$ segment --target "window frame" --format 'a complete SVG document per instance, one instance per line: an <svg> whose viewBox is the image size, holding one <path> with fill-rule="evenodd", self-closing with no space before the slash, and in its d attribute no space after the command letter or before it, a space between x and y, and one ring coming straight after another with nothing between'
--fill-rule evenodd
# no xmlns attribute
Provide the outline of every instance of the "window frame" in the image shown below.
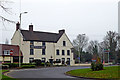
<svg viewBox="0 0 120 80"><path fill-rule="evenodd" d="M67 50L67 55L70 56L70 50Z"/></svg>
<svg viewBox="0 0 120 80"><path fill-rule="evenodd" d="M58 48L56 51L56 55L60 55L60 50Z"/></svg>
<svg viewBox="0 0 120 80"><path fill-rule="evenodd" d="M34 55L34 49L30 49L30 55ZM31 52L31 50L32 50L32 51Z"/></svg>
<svg viewBox="0 0 120 80"><path fill-rule="evenodd" d="M6 55L10 55L10 50L4 50L4 53L2 54Z"/></svg>
<svg viewBox="0 0 120 80"><path fill-rule="evenodd" d="M42 49L42 55L46 55L45 49Z"/></svg>
<svg viewBox="0 0 120 80"><path fill-rule="evenodd" d="M44 42L42 42L42 46L45 46L47 44Z"/></svg>
<svg viewBox="0 0 120 80"><path fill-rule="evenodd" d="M65 50L62 50L62 55L65 55Z"/></svg>
<svg viewBox="0 0 120 80"><path fill-rule="evenodd" d="M29 59L29 63L33 63L31 62L35 59L32 57L30 58Z"/></svg>
<svg viewBox="0 0 120 80"><path fill-rule="evenodd" d="M66 46L66 41L63 41L63 46Z"/></svg>

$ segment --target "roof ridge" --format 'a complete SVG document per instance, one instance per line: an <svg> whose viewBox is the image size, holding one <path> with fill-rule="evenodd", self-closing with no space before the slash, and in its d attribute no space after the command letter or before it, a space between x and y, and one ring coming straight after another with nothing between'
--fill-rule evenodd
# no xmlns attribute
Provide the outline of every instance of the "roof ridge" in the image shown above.
<svg viewBox="0 0 120 80"><path fill-rule="evenodd" d="M42 33L46 33L53 34L57 34L58 36L59 33L48 32L38 31L34 31L32 32ZM28 31L29 33L29 30L20 30L23 31Z"/></svg>

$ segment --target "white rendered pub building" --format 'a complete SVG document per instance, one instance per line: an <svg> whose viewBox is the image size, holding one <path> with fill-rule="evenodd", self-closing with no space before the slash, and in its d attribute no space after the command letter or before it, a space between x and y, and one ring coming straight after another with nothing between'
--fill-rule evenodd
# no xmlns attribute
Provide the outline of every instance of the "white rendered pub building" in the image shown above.
<svg viewBox="0 0 120 80"><path fill-rule="evenodd" d="M69 62L67 63L68 65L72 65L74 64L73 51L73 46L71 42L67 36L64 29L63 30L59 30L59 32L57 33L46 32L38 31L33 31L33 25L29 25L29 30L23 30L19 28L20 26L20 25L18 22L16 25L16 30L11 40L11 44L14 45L19 45L23 56L23 63L29 63L33 60L35 59L39 59L45 62L47 62L47 61L52 63L54 61L58 61L62 62L58 64L61 64L59 65L66 64L66 62Z"/></svg>

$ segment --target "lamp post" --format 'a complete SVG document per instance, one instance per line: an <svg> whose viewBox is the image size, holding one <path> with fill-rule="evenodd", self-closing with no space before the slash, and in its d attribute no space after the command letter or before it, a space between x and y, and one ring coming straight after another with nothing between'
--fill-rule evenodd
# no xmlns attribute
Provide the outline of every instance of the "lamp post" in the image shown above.
<svg viewBox="0 0 120 80"><path fill-rule="evenodd" d="M19 68L21 65L21 54L20 50L21 46L21 35L20 37L21 34L19 34ZM21 29L20 31L21 25L21 18L22 14L25 14L29 12L24 12L19 14L21 15L19 16L20 20L20 28L19 29L20 33L21 33Z"/></svg>

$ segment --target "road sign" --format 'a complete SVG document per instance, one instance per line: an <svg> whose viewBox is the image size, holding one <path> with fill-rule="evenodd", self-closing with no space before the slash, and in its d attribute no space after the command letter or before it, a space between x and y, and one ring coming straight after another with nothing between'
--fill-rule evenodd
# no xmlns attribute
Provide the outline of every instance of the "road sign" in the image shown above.
<svg viewBox="0 0 120 80"><path fill-rule="evenodd" d="M76 58L79 60L80 60L80 57Z"/></svg>
<svg viewBox="0 0 120 80"><path fill-rule="evenodd" d="M111 51L108 49L104 49L105 54L106 53L109 53Z"/></svg>
<svg viewBox="0 0 120 80"><path fill-rule="evenodd" d="M13 53L13 50L10 50L10 54L12 57Z"/></svg>

